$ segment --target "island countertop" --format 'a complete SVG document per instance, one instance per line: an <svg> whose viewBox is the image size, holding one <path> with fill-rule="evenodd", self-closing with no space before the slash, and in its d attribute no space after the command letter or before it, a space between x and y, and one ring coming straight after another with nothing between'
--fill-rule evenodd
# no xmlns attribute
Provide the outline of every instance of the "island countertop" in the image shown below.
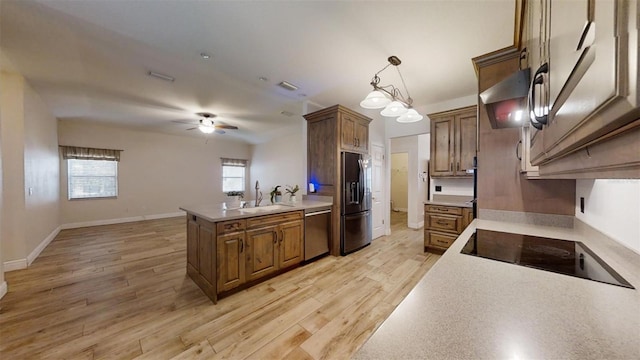
<svg viewBox="0 0 640 360"><path fill-rule="evenodd" d="M329 208L332 206L332 202L312 200L300 200L296 202L284 202L273 204L264 204L257 208L253 207L225 210L223 203L217 203L190 205L181 206L180 209L209 221L214 222L224 221L280 213L301 210L306 211L316 209ZM277 207L271 205L281 205Z"/></svg>
<svg viewBox="0 0 640 360"><path fill-rule="evenodd" d="M630 359L640 359L640 255L626 248L577 220L573 229L509 223L476 219L459 237L403 301L382 324L355 355L356 359ZM584 243L624 278L636 288L636 290L463 254L460 251L476 228L579 241Z"/></svg>
<svg viewBox="0 0 640 360"><path fill-rule="evenodd" d="M472 202L467 201L465 202L460 202L436 200L431 200L429 201L424 201L424 204L427 205L448 206L463 207L472 208L473 206Z"/></svg>

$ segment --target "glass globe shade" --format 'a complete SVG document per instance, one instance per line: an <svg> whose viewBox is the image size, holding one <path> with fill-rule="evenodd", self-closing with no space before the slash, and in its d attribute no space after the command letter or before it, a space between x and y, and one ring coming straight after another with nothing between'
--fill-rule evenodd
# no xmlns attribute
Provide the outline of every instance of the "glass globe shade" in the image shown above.
<svg viewBox="0 0 640 360"><path fill-rule="evenodd" d="M397 122L402 123L410 123L419 121L423 119L423 116L418 113L415 109L411 108L403 115L402 115L396 119Z"/></svg>
<svg viewBox="0 0 640 360"><path fill-rule="evenodd" d="M408 110L403 104L397 101L393 101L385 107L381 112L381 115L387 117L397 117L402 115L406 113Z"/></svg>
<svg viewBox="0 0 640 360"><path fill-rule="evenodd" d="M388 105L392 101L382 92L377 90L373 90L375 91L370 92L360 104L361 107L368 109L377 109L382 108Z"/></svg>

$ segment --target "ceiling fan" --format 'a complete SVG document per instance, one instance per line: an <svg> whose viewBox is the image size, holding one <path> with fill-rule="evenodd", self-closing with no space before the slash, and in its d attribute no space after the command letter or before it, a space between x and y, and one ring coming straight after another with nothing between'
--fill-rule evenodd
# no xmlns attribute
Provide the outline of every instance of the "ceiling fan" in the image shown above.
<svg viewBox="0 0 640 360"><path fill-rule="evenodd" d="M219 134L223 134L226 132L223 130L237 130L239 127L230 125L222 124L215 124L213 120L217 115L210 113L204 112L200 112L195 114L200 117L201 117L196 124L197 126L185 130L192 130L199 129L202 133L209 134L214 132ZM186 122L181 120L177 120L173 122L193 124L193 121Z"/></svg>

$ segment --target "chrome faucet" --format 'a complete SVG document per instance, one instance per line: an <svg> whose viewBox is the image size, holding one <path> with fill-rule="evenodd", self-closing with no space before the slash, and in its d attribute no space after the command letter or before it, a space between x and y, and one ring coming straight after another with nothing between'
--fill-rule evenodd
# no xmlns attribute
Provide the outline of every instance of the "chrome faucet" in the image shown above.
<svg viewBox="0 0 640 360"><path fill-rule="evenodd" d="M257 208L262 200L262 192L259 191L260 188L259 183L260 182L256 181L255 188L256 193L255 198L255 202L254 206Z"/></svg>

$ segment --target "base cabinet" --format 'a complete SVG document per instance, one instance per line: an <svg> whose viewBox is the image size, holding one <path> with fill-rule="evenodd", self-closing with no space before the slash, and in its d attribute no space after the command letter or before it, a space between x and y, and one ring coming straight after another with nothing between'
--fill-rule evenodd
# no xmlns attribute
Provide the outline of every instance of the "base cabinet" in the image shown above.
<svg viewBox="0 0 640 360"><path fill-rule="evenodd" d="M278 226L268 226L263 228L255 229L247 231L246 272L248 281L255 280L275 272L278 270L277 262L278 248Z"/></svg>
<svg viewBox="0 0 640 360"><path fill-rule="evenodd" d="M434 205L425 205L424 238L424 252L442 253L446 251L473 219L473 213L471 208L465 207Z"/></svg>
<svg viewBox="0 0 640 360"><path fill-rule="evenodd" d="M279 246L279 267L284 268L301 263L303 259L304 245L303 241L299 241L304 238L304 227L303 220L298 220L296 221L290 222L280 225L281 235Z"/></svg>
<svg viewBox="0 0 640 360"><path fill-rule="evenodd" d="M296 266L303 261L304 237L303 211L292 212L214 223L202 219L192 214L187 214L187 273L211 300L216 303L219 295L246 287Z"/></svg>
<svg viewBox="0 0 640 360"><path fill-rule="evenodd" d="M246 282L244 253L245 253L245 232L235 232L218 236L217 241L217 268L218 274L217 291L221 292L230 290Z"/></svg>

